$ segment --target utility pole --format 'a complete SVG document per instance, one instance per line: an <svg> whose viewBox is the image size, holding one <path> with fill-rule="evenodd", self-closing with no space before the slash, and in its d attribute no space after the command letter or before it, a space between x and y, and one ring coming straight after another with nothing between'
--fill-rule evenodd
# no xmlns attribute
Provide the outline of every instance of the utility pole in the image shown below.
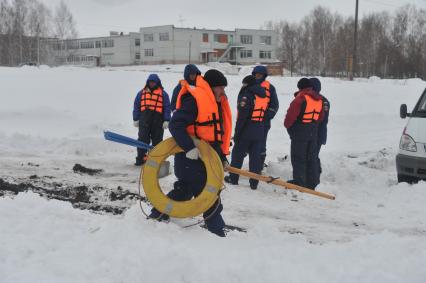
<svg viewBox="0 0 426 283"><path fill-rule="evenodd" d="M99 58L99 67L102 67L102 41L103 41L101 38L100 43L100 50L99 55L100 53Z"/></svg>
<svg viewBox="0 0 426 283"><path fill-rule="evenodd" d="M384 67L383 78L384 79L386 78L387 72L388 55L389 54L386 54Z"/></svg>
<svg viewBox="0 0 426 283"><path fill-rule="evenodd" d="M41 37L37 36L37 66L40 66L40 38Z"/></svg>
<svg viewBox="0 0 426 283"><path fill-rule="evenodd" d="M191 64L191 50L192 38L192 34L190 35L189 44L189 56L188 60L189 58L189 63L187 64Z"/></svg>
<svg viewBox="0 0 426 283"><path fill-rule="evenodd" d="M349 79L352 80L353 80L354 74L356 73L357 69L357 58L356 53L357 55L357 50L358 24L358 6L359 0L356 0L355 20L354 32L354 36L353 51L351 60L350 64L349 68L350 67Z"/></svg>

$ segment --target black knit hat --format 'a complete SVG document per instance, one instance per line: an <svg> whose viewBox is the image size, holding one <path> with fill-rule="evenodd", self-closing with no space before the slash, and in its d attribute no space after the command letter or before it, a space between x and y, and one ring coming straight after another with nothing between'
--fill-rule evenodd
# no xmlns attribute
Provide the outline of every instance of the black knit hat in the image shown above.
<svg viewBox="0 0 426 283"><path fill-rule="evenodd" d="M204 78L211 87L222 86L227 86L227 80L223 73L215 69L210 69L204 74Z"/></svg>
<svg viewBox="0 0 426 283"><path fill-rule="evenodd" d="M312 87L311 83L308 78L304 77L305 78L300 79L297 84L298 89L301 90L307 88Z"/></svg>
<svg viewBox="0 0 426 283"><path fill-rule="evenodd" d="M253 75L249 75L245 77L244 78L242 81L242 83L248 85L246 86L250 86L256 84L256 79Z"/></svg>
<svg viewBox="0 0 426 283"><path fill-rule="evenodd" d="M310 78L309 81L310 79L310 83L312 86L313 90L319 93L320 93L321 89L321 83L319 79L314 77L315 78Z"/></svg>

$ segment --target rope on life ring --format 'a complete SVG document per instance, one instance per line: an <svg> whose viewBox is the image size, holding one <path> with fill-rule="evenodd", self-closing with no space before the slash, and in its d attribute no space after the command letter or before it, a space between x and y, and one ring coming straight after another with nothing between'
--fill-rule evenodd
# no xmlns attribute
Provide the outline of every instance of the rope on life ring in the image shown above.
<svg viewBox="0 0 426 283"><path fill-rule="evenodd" d="M170 156L183 151L176 143L174 138L168 138L157 145L148 153L148 157L142 169L142 175L141 182L147 198L154 207L161 212L175 218L186 218L198 216L208 210L216 201L219 197L219 194L223 188L224 172L222 163L217 153L207 142L193 138L195 144L200 151L201 159L205 166L207 174L206 184L201 193L196 197L187 201L175 201L166 196L161 189L158 179L158 175L161 163Z"/></svg>

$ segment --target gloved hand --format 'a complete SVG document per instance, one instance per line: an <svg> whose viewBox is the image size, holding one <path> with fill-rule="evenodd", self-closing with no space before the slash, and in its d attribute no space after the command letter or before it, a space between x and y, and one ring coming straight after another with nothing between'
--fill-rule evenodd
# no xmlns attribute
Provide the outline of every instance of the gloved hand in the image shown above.
<svg viewBox="0 0 426 283"><path fill-rule="evenodd" d="M168 129L169 121L164 121L162 127L164 130Z"/></svg>
<svg viewBox="0 0 426 283"><path fill-rule="evenodd" d="M197 160L200 156L200 153L197 147L194 148L186 153L186 157L189 159L193 160Z"/></svg>
<svg viewBox="0 0 426 283"><path fill-rule="evenodd" d="M139 125L139 120L135 121L133 121L134 128L135 127L137 127L138 129Z"/></svg>

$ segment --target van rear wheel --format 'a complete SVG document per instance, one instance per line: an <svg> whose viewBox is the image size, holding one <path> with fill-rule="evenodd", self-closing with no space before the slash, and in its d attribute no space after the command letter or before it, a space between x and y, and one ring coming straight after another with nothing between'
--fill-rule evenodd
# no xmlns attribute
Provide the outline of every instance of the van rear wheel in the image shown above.
<svg viewBox="0 0 426 283"><path fill-rule="evenodd" d="M399 174L397 175L398 181L398 183L404 182L410 184L414 184L418 182L420 180L416 177L405 175Z"/></svg>

